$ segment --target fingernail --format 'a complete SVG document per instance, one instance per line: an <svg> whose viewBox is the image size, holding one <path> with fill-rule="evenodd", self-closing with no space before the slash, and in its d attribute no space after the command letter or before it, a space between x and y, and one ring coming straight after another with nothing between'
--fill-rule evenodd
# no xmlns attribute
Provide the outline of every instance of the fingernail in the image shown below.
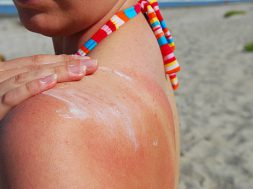
<svg viewBox="0 0 253 189"><path fill-rule="evenodd" d="M82 60L80 61L81 65L82 65L86 66L87 70L87 72L88 72L95 69L96 68L98 63L96 59L89 59L87 60Z"/></svg>
<svg viewBox="0 0 253 189"><path fill-rule="evenodd" d="M75 64L72 64L68 65L68 70L71 75L76 75L74 76L79 75L77 76L83 75L83 74L86 70L86 66L84 65Z"/></svg>
<svg viewBox="0 0 253 189"><path fill-rule="evenodd" d="M74 55L71 55L74 59L82 60L86 60L91 58L87 56Z"/></svg>
<svg viewBox="0 0 253 189"><path fill-rule="evenodd" d="M53 83L57 81L57 75L56 74L52 74L50 75L49 75L43 78L39 79L40 83L44 85L48 85Z"/></svg>

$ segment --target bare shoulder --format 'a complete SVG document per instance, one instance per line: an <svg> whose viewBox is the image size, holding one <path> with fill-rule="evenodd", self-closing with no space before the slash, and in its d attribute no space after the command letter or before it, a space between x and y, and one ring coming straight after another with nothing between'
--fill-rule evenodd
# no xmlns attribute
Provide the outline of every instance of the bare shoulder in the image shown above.
<svg viewBox="0 0 253 189"><path fill-rule="evenodd" d="M3 155L3 162L8 170L8 174L17 179L15 183L26 188L88 188L100 188L106 186L110 188L161 188L172 185L175 177L174 172L176 166L173 121L169 118L171 113L166 104L166 99L161 97L158 87L152 95L145 95L144 89L136 90L136 86L124 84L123 80L128 78L119 78L116 83L113 77L104 78L103 82L91 79L78 84L69 85L63 85L26 101L12 111L1 124L0 133L0 150ZM149 86L145 90L155 89ZM135 178L139 179L138 184Z"/></svg>

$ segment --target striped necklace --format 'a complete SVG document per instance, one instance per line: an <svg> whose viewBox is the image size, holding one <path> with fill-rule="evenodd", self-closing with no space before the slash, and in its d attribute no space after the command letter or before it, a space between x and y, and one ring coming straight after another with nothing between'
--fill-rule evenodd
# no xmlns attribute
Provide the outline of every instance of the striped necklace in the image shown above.
<svg viewBox="0 0 253 189"><path fill-rule="evenodd" d="M176 90L179 85L176 73L180 71L180 67L174 54L175 46L174 40L166 24L160 11L159 6L157 0L139 0L137 4L131 7L117 13L104 25L82 46L80 48L76 54L81 56L85 56L91 51L104 39L112 33L116 31L123 25L131 19L137 16L141 12L144 14L152 29L158 41L163 58L164 61L165 73L170 79L173 89Z"/></svg>

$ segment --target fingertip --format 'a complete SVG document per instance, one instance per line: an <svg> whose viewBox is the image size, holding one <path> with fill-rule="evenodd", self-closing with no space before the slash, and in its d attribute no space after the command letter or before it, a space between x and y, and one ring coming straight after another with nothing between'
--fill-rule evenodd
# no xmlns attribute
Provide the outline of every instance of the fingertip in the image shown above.
<svg viewBox="0 0 253 189"><path fill-rule="evenodd" d="M83 72L82 78L83 77L87 74L87 66L85 65L81 65Z"/></svg>
<svg viewBox="0 0 253 189"><path fill-rule="evenodd" d="M81 56L79 55L75 54L70 56L72 57L72 58L76 60L83 60L92 59L90 57L86 56Z"/></svg>
<svg viewBox="0 0 253 189"><path fill-rule="evenodd" d="M57 81L58 81L58 77L57 74L53 74L49 75L43 78L39 79L40 86L41 90L44 90L42 91L49 89L47 88L51 88L56 85Z"/></svg>
<svg viewBox="0 0 253 189"><path fill-rule="evenodd" d="M90 75L94 73L98 68L98 61L95 59L91 59L89 60L85 60L81 61L81 65L85 65L87 67L86 74L86 75Z"/></svg>

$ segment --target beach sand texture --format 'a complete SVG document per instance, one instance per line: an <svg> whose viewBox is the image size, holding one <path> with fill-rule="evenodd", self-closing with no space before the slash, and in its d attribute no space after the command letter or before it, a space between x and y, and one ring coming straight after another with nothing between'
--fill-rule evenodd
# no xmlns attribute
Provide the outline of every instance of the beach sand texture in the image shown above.
<svg viewBox="0 0 253 189"><path fill-rule="evenodd" d="M181 156L181 182L180 189L253 189L253 53L244 53L243 50L245 44L253 40L253 4L243 4L241 5L231 5L210 7L174 9L165 11L164 14L172 29L176 40L178 58L182 66L182 71L179 75L181 85L180 89L176 92L178 107L181 117ZM224 13L230 10L245 10L247 15L240 15L225 19L223 17Z"/></svg>
<svg viewBox="0 0 253 189"><path fill-rule="evenodd" d="M177 49L176 53L183 69L179 75L181 85L176 95L181 124L181 174L180 189L253 189L253 53L243 53L243 46L253 40L253 4L235 4L231 5L191 8L162 9L176 40ZM16 17L0 17L0 53L4 54L7 59L41 53L53 53L50 39L25 31L18 23ZM246 14L224 19L224 13L230 10L246 10Z"/></svg>

